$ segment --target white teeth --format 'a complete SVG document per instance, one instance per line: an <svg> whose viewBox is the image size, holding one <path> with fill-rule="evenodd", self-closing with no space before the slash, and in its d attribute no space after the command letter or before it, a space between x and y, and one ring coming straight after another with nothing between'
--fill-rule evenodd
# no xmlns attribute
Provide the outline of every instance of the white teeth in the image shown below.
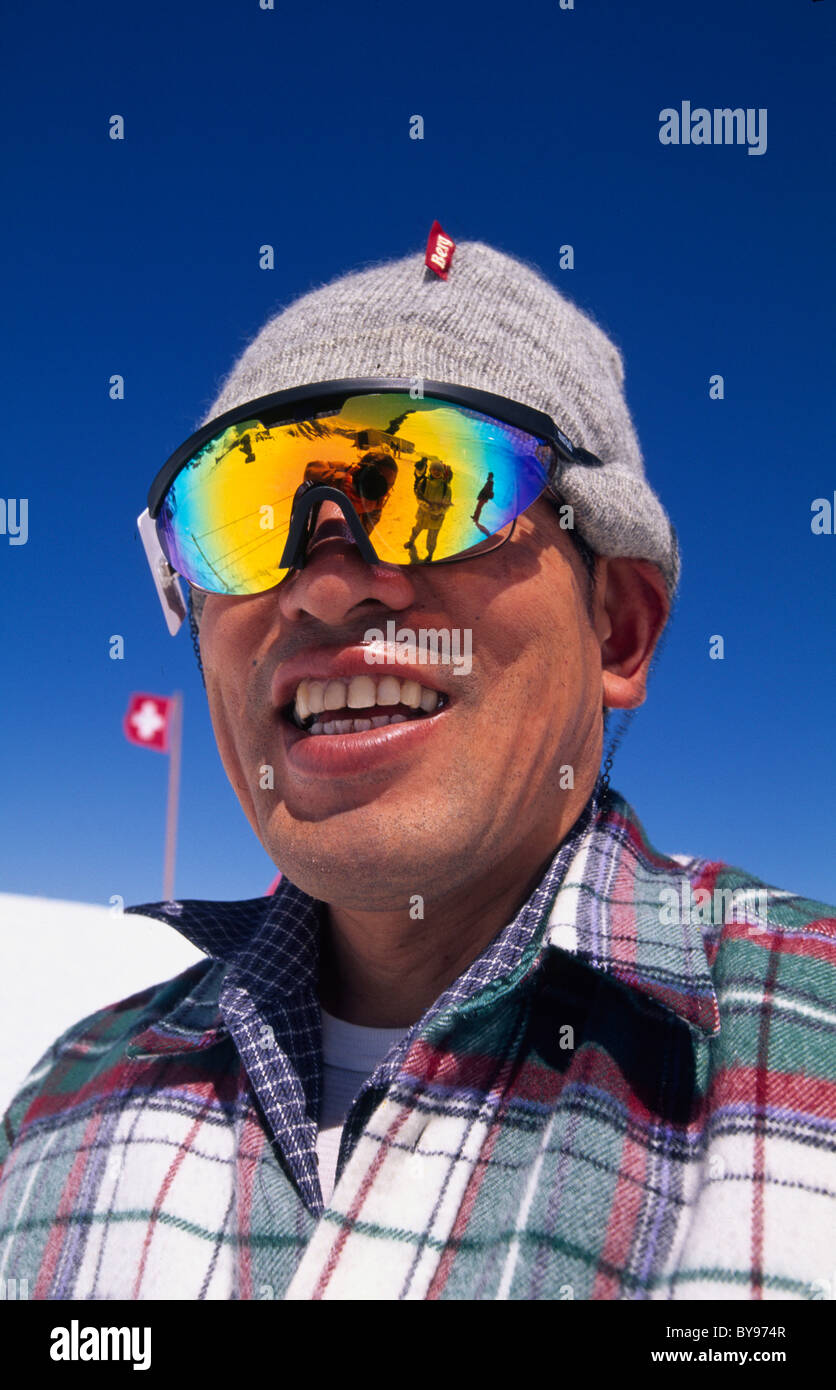
<svg viewBox="0 0 836 1390"><path fill-rule="evenodd" d="M368 676L360 675L352 678L348 686L347 699L347 707L357 709L374 707L376 702L376 693L375 682Z"/></svg>
<svg viewBox="0 0 836 1390"><path fill-rule="evenodd" d="M307 684L307 696L309 711L310 714L318 714L324 712L324 682L311 680L302 684Z"/></svg>
<svg viewBox="0 0 836 1390"><path fill-rule="evenodd" d="M400 683L396 678L387 675L378 682L376 702L378 706L394 705L399 703L401 694Z"/></svg>
<svg viewBox="0 0 836 1390"><path fill-rule="evenodd" d="M401 687L400 698L401 702L411 708L416 709L420 706L422 689L418 681L408 680L401 683Z"/></svg>
<svg viewBox="0 0 836 1390"><path fill-rule="evenodd" d="M399 713L388 715L376 716L371 719L363 719L328 721L315 721L308 731L310 735L321 735L346 734L360 732L366 732L373 728L378 728L393 724L397 724L409 721L407 716Z"/></svg>
<svg viewBox="0 0 836 1390"><path fill-rule="evenodd" d="M346 704L346 683L340 680L329 680L325 686L324 693L324 707L326 711L344 708Z"/></svg>
<svg viewBox="0 0 836 1390"><path fill-rule="evenodd" d="M313 712L310 707L309 688L310 684L308 680L303 680L298 687L296 693L296 715L299 720L303 721Z"/></svg>
<svg viewBox="0 0 836 1390"><path fill-rule="evenodd" d="M298 685L295 694L295 716L300 725L312 716L320 716L327 712L348 709L366 710L370 713L366 719L325 721L319 717L309 729L310 733L361 732L393 722L405 722L406 715L370 714L375 707L402 705L413 710L432 714L437 708L441 699L436 691L423 687L415 679L401 681L390 675L376 680L364 674L347 680L335 679L325 681L305 678Z"/></svg>

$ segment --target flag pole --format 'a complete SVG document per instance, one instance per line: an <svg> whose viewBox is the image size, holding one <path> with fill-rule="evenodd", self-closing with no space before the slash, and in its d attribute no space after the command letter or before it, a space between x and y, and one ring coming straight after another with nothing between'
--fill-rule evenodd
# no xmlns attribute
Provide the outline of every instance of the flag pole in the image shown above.
<svg viewBox="0 0 836 1390"><path fill-rule="evenodd" d="M176 691L173 697L172 721L169 748L169 771L166 820L163 895L164 902L173 901L180 772L182 735L182 709L183 701L182 692Z"/></svg>

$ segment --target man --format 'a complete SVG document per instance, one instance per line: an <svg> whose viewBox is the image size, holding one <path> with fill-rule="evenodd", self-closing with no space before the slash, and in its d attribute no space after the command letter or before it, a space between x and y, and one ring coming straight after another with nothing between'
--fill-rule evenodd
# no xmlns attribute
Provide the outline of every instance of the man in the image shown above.
<svg viewBox="0 0 836 1390"><path fill-rule="evenodd" d="M463 244L445 282L424 271L419 255L374 267L308 294L267 323L236 365L200 430L173 455L152 485L147 517L167 561L193 586L191 611L219 754L253 830L284 875L275 896L234 903L186 901L133 908L168 922L207 952L208 960L71 1028L32 1072L6 1118L0 1198L0 1263L39 1298L802 1299L833 1296L833 911L718 863L657 852L632 809L599 775L605 712L638 708L679 580L676 536L647 480L625 398L621 357L602 330L527 266L480 243ZM412 491L392 496L370 538L344 495L303 478L307 424L329 418L334 442L397 414L402 447L449 459L464 497L491 467L497 484L489 537L452 512L431 567L408 565L399 531ZM253 418L271 432L246 467L231 451L228 475L196 458L222 417ZM415 633L472 633L470 674L428 659ZM334 466L352 446L333 443Z"/></svg>
<svg viewBox="0 0 836 1390"><path fill-rule="evenodd" d="M489 472L488 477L483 487L477 495L477 503L473 515L474 522L478 525L482 510L488 501L492 500L494 495L493 490L493 473Z"/></svg>
<svg viewBox="0 0 836 1390"><path fill-rule="evenodd" d="M421 531L427 530L427 548L426 561L431 562L437 545L439 532L447 510L452 504L452 494L450 484L445 473L445 467L439 460L432 460L426 473L414 483L414 491L419 500L414 527L404 548L413 551L414 543Z"/></svg>
<svg viewBox="0 0 836 1390"><path fill-rule="evenodd" d="M335 468L327 462L311 461L306 464L303 477L307 481L335 484L348 497L366 532L370 533L378 523L384 506L388 499L398 471L398 465L387 449L378 448L364 452L358 462L347 467Z"/></svg>

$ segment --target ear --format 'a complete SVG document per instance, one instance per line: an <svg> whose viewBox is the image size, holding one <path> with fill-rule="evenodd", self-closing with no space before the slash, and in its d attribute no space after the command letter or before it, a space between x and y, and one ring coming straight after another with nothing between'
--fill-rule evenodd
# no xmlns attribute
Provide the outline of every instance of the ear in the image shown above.
<svg viewBox="0 0 836 1390"><path fill-rule="evenodd" d="M602 557L599 561L595 600L596 630L601 641L602 677L602 703L609 708L637 709L646 699L646 682L652 655L669 616L670 603L664 578L656 566L647 561L620 557L612 558Z"/></svg>

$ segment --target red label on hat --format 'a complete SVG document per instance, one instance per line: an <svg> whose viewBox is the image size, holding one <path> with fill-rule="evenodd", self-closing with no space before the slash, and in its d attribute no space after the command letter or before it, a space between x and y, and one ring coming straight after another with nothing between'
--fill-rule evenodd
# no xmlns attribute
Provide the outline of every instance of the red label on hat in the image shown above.
<svg viewBox="0 0 836 1390"><path fill-rule="evenodd" d="M425 265L441 278L446 279L448 270L455 250L455 242L444 233L438 221L434 221L430 231L425 256Z"/></svg>

